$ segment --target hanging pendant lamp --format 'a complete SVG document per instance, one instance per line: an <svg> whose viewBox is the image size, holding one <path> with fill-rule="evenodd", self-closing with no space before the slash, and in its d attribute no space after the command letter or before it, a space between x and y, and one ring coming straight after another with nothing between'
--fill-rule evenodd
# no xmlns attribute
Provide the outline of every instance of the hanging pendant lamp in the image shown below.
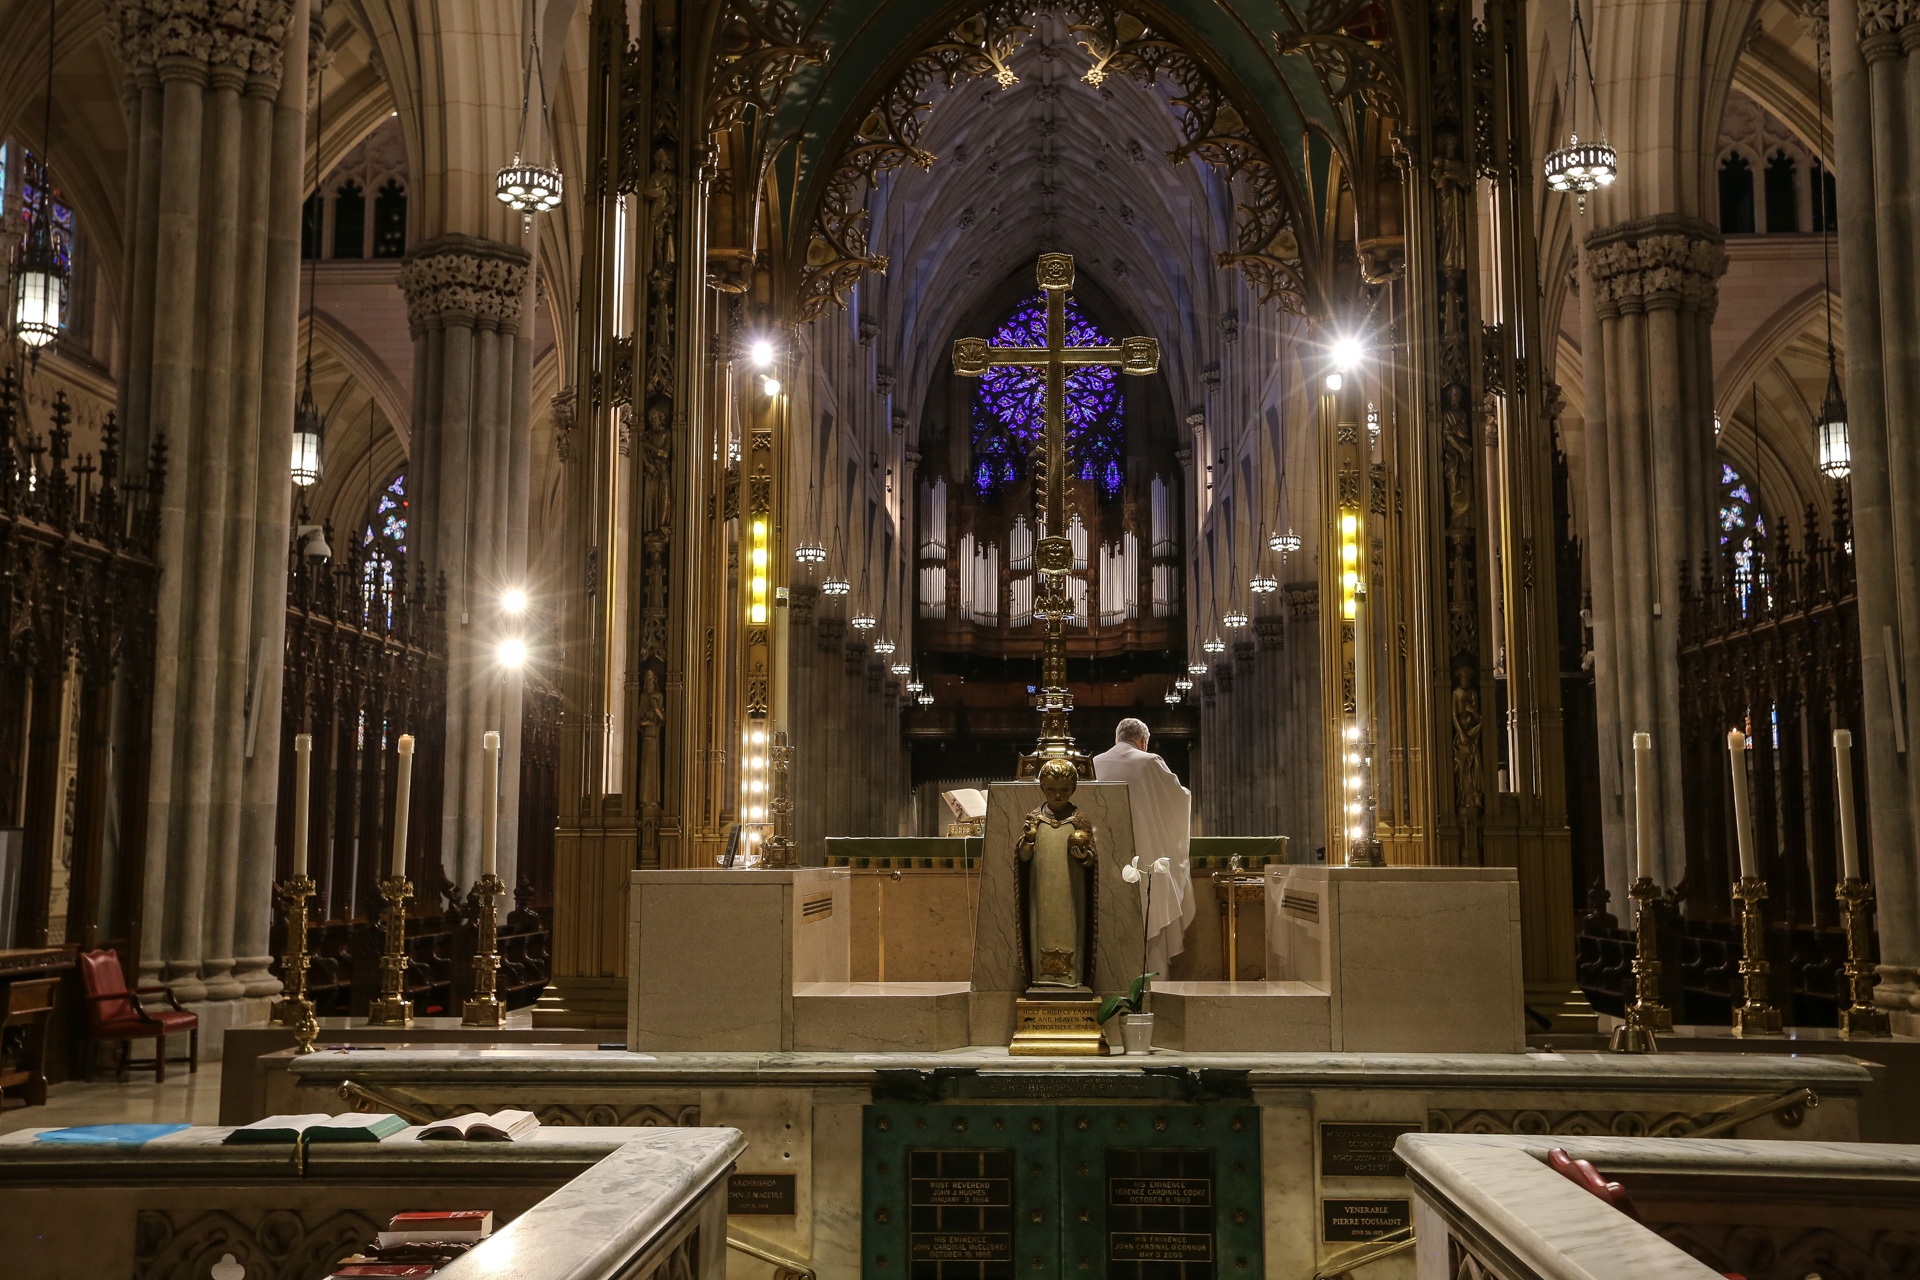
<svg viewBox="0 0 1920 1280"><path fill-rule="evenodd" d="M529 0L527 14L529 45L523 68L523 99L518 141L512 162L496 174L496 198L510 208L523 214L523 231L530 230L533 213L550 211L561 203L564 177L553 164L540 165L523 161L533 78L538 63L543 125L551 148L551 131L545 128L547 117L547 98L533 0Z"/></svg>
<svg viewBox="0 0 1920 1280"><path fill-rule="evenodd" d="M1833 336L1832 296L1829 247L1831 234L1831 222L1825 202L1825 169L1823 164L1820 180L1816 182L1813 197L1819 204L1821 214L1824 288L1829 376L1823 405L1813 425L1819 470L1829 478L1838 481L1850 476L1851 458L1848 410L1837 371L1837 359ZM1815 67L1819 95L1821 137L1825 137L1826 125L1824 83Z"/></svg>
<svg viewBox="0 0 1920 1280"><path fill-rule="evenodd" d="M36 361L39 349L58 339L63 326L68 295L69 269L60 259L53 223L54 215L50 153L50 131L55 55L56 11L54 0L49 0L49 43L42 145L38 160L38 201L29 230L15 257L12 320L13 335L30 348Z"/></svg>
<svg viewBox="0 0 1920 1280"><path fill-rule="evenodd" d="M1569 141L1546 156L1544 171L1548 187L1557 192L1576 194L1582 216L1588 193L1611 185L1618 177L1618 155L1607 142L1599 117L1599 108L1586 31L1578 0L1573 1L1567 51L1568 69L1564 98L1568 115ZM1578 132L1577 67L1584 67L1593 114L1593 126L1601 140L1582 142Z"/></svg>

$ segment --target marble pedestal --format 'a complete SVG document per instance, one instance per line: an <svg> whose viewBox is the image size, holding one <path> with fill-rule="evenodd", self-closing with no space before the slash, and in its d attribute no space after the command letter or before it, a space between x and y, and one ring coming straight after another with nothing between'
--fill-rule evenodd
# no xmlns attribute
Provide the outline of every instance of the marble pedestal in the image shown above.
<svg viewBox="0 0 1920 1280"><path fill-rule="evenodd" d="M1268 868L1267 911L1268 979L1322 988L1329 996L1328 1049L1337 1052L1520 1052L1525 1046L1518 873L1509 868L1365 868L1290 866Z"/></svg>
<svg viewBox="0 0 1920 1280"><path fill-rule="evenodd" d="M1025 816L1044 801L1038 782L996 782L990 786L971 978L970 1044L1006 1046L1013 1033L1014 1001L1028 986L1020 945L1018 870L1014 849L1023 829ZM1087 983L1099 997L1123 993L1142 970L1143 913L1139 887L1125 882L1119 874L1134 856L1130 805L1125 783L1081 781L1072 800L1092 821L1099 858L1096 886L1096 943Z"/></svg>

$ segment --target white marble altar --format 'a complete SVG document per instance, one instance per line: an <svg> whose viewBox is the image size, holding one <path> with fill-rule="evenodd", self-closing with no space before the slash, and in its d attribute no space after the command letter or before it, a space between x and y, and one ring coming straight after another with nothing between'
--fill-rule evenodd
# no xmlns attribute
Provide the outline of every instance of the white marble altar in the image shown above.
<svg viewBox="0 0 1920 1280"><path fill-rule="evenodd" d="M1329 994L1328 1048L1336 1052L1519 1052L1525 1044L1518 874L1511 868L1268 866L1267 895L1268 979L1309 984Z"/></svg>
<svg viewBox="0 0 1920 1280"><path fill-rule="evenodd" d="M631 974L627 1039L631 1048L674 1050L778 1050L795 1048L795 988L820 983L848 982L849 875L844 869L806 868L791 870L667 870L630 873Z"/></svg>
<svg viewBox="0 0 1920 1280"><path fill-rule="evenodd" d="M970 1044L1006 1045L1012 1037L1014 1000L1026 990L1018 916L1018 870L1014 852L1026 814L1043 802L1036 782L995 782L990 786L971 980ZM1125 784L1080 781L1072 799L1094 824L1098 855L1095 957L1088 983L1100 997L1123 992L1141 971L1143 916L1138 887L1124 882L1119 873L1133 858L1132 821Z"/></svg>

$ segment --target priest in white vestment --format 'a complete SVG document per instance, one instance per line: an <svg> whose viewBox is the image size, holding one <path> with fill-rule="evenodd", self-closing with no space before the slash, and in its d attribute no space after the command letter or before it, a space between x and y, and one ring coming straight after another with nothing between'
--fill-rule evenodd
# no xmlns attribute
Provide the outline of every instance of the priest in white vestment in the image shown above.
<svg viewBox="0 0 1920 1280"><path fill-rule="evenodd" d="M1142 720L1127 717L1117 725L1115 746L1093 759L1096 780L1128 782L1135 850L1142 871L1165 857L1170 868L1141 879L1148 938L1146 970L1167 977L1169 961L1183 950L1184 933L1195 917L1196 904L1191 885L1188 848L1190 832L1190 794L1159 755L1148 752L1149 730Z"/></svg>

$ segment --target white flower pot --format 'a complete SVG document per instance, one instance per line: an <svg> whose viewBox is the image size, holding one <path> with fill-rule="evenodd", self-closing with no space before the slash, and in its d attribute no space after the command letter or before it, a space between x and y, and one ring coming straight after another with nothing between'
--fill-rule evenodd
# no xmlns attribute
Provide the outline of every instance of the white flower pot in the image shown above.
<svg viewBox="0 0 1920 1280"><path fill-rule="evenodd" d="M1127 1054L1150 1054L1152 1050L1154 1016L1150 1013L1137 1013L1123 1016L1122 1036Z"/></svg>

